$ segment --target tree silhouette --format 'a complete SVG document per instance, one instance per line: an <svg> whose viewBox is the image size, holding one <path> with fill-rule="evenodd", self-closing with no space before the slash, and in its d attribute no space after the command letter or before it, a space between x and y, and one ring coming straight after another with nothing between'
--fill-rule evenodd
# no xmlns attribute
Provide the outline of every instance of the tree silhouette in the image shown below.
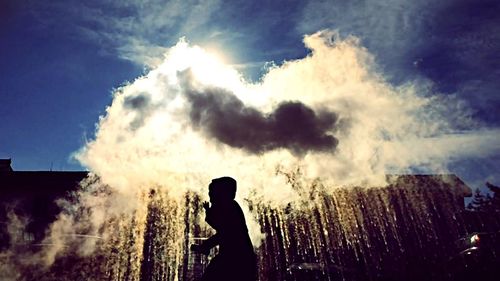
<svg viewBox="0 0 500 281"><path fill-rule="evenodd" d="M486 182L486 186L489 190L489 193L484 194L479 188L476 189L472 200L467 206L469 210L481 212L500 212L500 187L499 187L488 182Z"/></svg>
<svg viewBox="0 0 500 281"><path fill-rule="evenodd" d="M492 197L491 195L491 207L496 211L500 211L500 187L498 186L496 186L488 182L486 182L486 185L493 195Z"/></svg>

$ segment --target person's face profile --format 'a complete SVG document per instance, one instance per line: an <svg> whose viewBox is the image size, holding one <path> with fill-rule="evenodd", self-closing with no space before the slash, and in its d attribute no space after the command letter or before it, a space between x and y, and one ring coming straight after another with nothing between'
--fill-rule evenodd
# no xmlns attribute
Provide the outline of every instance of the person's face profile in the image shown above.
<svg viewBox="0 0 500 281"><path fill-rule="evenodd" d="M209 197L210 203L214 203L214 198L215 200L214 196L214 193L212 189L212 188L209 187Z"/></svg>

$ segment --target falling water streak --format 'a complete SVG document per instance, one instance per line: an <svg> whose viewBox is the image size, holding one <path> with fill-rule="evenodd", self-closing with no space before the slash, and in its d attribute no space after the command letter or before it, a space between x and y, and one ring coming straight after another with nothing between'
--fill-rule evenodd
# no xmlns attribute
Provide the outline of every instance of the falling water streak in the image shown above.
<svg viewBox="0 0 500 281"><path fill-rule="evenodd" d="M414 181L386 187L366 189L362 188L339 189L332 192L318 191L312 192L302 202L278 210L262 207L260 212L260 221L267 238L260 254L261 280L349 280L382 280L386 278L402 278L403 274L413 278L420 276L425 279L439 280L443 278L442 272L436 271L449 257L445 253L452 253L454 240L467 232L467 227L456 220L461 216L460 197L455 195L451 185L439 186L439 182ZM292 276L283 269L285 265L302 264L304 268L311 264L316 265L316 274ZM291 252L281 248L281 242L294 241L290 246ZM276 232L278 227L282 229L281 234ZM271 257L266 257L266 253L272 252ZM279 226L274 221L282 222Z"/></svg>
<svg viewBox="0 0 500 281"><path fill-rule="evenodd" d="M328 188L317 181L307 185L297 179L301 175L290 173L288 183L301 195L301 199L285 205L273 206L248 198L249 209L256 218L265 237L257 251L258 256L259 280L378 280L414 278L429 280L446 280L447 276L438 269L444 266L455 240L470 231L471 226L466 224L457 194L452 190L454 186L427 179L410 178L381 188ZM24 278L30 280L119 280L163 281L178 280L198 280L215 250L208 258L190 251L189 246L209 237L213 232L204 221L201 196L193 192L188 192L181 198L169 194L166 187L153 187L149 190L139 192L136 197L138 203L134 211L108 217L101 230L102 238L96 241L96 250L92 255L82 256L70 252L58 257L52 267L44 270L30 268Z"/></svg>

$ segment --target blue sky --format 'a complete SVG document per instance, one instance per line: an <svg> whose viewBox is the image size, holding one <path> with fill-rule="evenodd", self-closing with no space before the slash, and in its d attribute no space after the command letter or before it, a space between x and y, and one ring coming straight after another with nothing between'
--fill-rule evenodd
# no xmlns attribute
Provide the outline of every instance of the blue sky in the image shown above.
<svg viewBox="0 0 500 281"><path fill-rule="evenodd" d="M83 168L70 156L94 136L96 122L111 102L113 89L141 75L161 57L163 52L173 45L184 35L189 42L221 53L231 63L236 65L251 80L258 80L265 64L304 57L308 53L302 42L303 36L326 28L336 30L343 36L353 35L359 38L362 45L373 55L380 72L395 86L411 81L418 81L430 87L433 94L461 100L476 124L482 128L499 128L500 121L500 2L495 0L454 0L432 1L428 0L286 1L160 1L74 0L58 1L2 0L0 7L0 157L12 157L15 170L79 170ZM492 154L459 159L450 166L450 170L467 180L469 184L476 186L487 180L500 184L500 155ZM456 122L456 130L468 130L470 125Z"/></svg>

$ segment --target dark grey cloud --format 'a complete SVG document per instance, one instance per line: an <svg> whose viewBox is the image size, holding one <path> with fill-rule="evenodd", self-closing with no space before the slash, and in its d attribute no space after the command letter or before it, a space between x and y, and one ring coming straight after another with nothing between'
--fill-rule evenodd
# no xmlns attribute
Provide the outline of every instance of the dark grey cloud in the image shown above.
<svg viewBox="0 0 500 281"><path fill-rule="evenodd" d="M138 95L136 96L127 96L124 100L124 106L127 108L132 109L136 109L141 110L147 107L150 102L150 100L148 96L144 95Z"/></svg>
<svg viewBox="0 0 500 281"><path fill-rule="evenodd" d="M134 131L143 126L146 120L151 114L154 109L154 105L151 102L150 96L144 93L133 96L128 96L124 98L123 104L124 108L135 112L135 116L129 125L131 130Z"/></svg>
<svg viewBox="0 0 500 281"><path fill-rule="evenodd" d="M303 155L310 151L326 151L333 152L339 141L332 135L337 123L337 114L323 110L316 112L308 106L296 101L282 102L271 113L266 114L252 107L247 106L231 92L220 88L207 88L200 90L193 88L187 81L184 85L184 94L190 104L189 117L194 127L203 131L204 133L222 143L257 154L276 149L287 149L296 155Z"/></svg>

